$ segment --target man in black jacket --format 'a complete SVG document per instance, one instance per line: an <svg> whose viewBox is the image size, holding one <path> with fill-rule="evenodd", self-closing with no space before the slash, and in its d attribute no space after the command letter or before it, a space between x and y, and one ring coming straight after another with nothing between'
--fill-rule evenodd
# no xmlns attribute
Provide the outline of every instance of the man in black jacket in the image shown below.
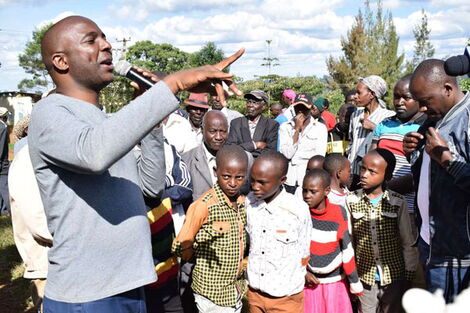
<svg viewBox="0 0 470 313"><path fill-rule="evenodd" d="M269 151L276 151L277 145L279 124L275 121L260 115L263 111L268 103L268 96L264 91L258 90L254 90L244 95L244 96L247 101L246 106L246 116L237 118L231 121L230 126L230 130L227 144L233 144L241 146L245 150L253 155L254 158L258 157L262 152Z"/></svg>

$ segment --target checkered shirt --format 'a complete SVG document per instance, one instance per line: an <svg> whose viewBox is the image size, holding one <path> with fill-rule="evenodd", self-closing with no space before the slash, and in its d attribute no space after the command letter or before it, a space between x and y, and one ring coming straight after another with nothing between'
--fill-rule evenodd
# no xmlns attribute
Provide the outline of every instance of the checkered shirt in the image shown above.
<svg viewBox="0 0 470 313"><path fill-rule="evenodd" d="M350 194L347 199L347 204L352 214L353 220L353 241L356 254L356 260L359 276L362 282L370 286L375 285L375 275L378 268L381 285L388 285L399 279L405 278L409 281L413 279L418 260L416 248L412 247L414 241L412 235L408 212L405 198L399 194L388 190L384 192L382 199L376 208L372 205L366 195L361 189Z"/></svg>
<svg viewBox="0 0 470 313"><path fill-rule="evenodd" d="M217 183L213 188L206 192L191 205L188 211L187 218L191 219L192 211L201 209L207 213L202 224L196 234L194 240L194 245L196 264L192 273L193 282L192 287L194 292L207 298L219 306L233 307L246 291L246 283L243 278L242 263L246 240L246 215L243 196L237 200L238 208L234 208ZM181 255L180 233L174 242L172 249L177 255ZM191 223L187 219L184 224ZM183 225L182 233L185 227Z"/></svg>

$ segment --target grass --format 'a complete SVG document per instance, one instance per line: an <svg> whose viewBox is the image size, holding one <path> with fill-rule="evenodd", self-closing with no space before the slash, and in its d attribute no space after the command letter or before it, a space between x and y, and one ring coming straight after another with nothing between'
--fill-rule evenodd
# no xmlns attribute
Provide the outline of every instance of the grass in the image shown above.
<svg viewBox="0 0 470 313"><path fill-rule="evenodd" d="M34 312L31 298L30 297L30 282L22 277L24 270L20 256L14 243L10 217L6 216L1 216L0 219L0 311L3 313L7 313Z"/></svg>

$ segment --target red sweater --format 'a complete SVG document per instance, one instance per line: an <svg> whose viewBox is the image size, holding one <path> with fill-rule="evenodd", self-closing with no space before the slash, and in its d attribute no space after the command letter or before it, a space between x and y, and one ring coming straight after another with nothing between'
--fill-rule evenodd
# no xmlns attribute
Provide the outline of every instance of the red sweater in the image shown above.
<svg viewBox="0 0 470 313"><path fill-rule="evenodd" d="M361 282L359 280L354 257L354 252L348 227L348 219L345 209L333 204L326 198L326 206L325 210L319 213L312 209L310 210L312 219L313 228L310 249L310 260L308 266L309 270L319 279L321 283L331 283L339 281L346 275L350 284L351 293L360 294L363 290Z"/></svg>

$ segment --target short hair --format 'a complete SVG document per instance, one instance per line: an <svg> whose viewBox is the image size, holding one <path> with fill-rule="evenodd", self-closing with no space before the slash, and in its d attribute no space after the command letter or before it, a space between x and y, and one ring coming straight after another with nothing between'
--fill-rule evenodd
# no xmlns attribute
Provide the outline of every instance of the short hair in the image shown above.
<svg viewBox="0 0 470 313"><path fill-rule="evenodd" d="M349 90L345 92L344 95L345 100L348 100L346 99L350 96L354 96L356 92L355 90Z"/></svg>
<svg viewBox="0 0 470 313"><path fill-rule="evenodd" d="M227 123L227 128L229 127L227 119L224 114L220 111L216 110L210 110L203 116L202 127L205 130L206 120L212 116L215 117L219 118L225 121L226 125Z"/></svg>
<svg viewBox="0 0 470 313"><path fill-rule="evenodd" d="M232 145L227 145L229 146L223 145L218 151L216 155L216 166L217 168L221 167L223 163L235 160L243 163L247 168L248 164L248 157L246 153L240 146Z"/></svg>
<svg viewBox="0 0 470 313"><path fill-rule="evenodd" d="M437 59L427 59L420 63L416 68L412 75L411 81L412 80L417 77L424 77L426 81L435 84L442 84L449 83L455 86L458 86L456 77L447 75L444 68L444 61Z"/></svg>
<svg viewBox="0 0 470 313"><path fill-rule="evenodd" d="M275 103L271 103L270 106L271 107L276 106L280 106L282 108L283 107L281 103L277 102L273 102Z"/></svg>
<svg viewBox="0 0 470 313"><path fill-rule="evenodd" d="M287 175L288 169L288 160L282 153L274 151L266 151L268 152L264 152L259 155L255 162L267 161L275 163L279 168L280 175L281 177Z"/></svg>
<svg viewBox="0 0 470 313"><path fill-rule="evenodd" d="M308 179L320 179L320 180L322 184L323 188L329 187L331 183L331 177L329 173L326 170L322 169L315 168L307 172L304 178L304 182Z"/></svg>
<svg viewBox="0 0 470 313"><path fill-rule="evenodd" d="M317 162L322 164L321 166L323 167L324 162L325 158L323 155L316 155L312 156L308 161L307 164L311 162Z"/></svg>
<svg viewBox="0 0 470 313"><path fill-rule="evenodd" d="M408 74L398 79L396 83L397 84L401 82L409 83L410 82L413 75L411 72L410 74Z"/></svg>
<svg viewBox="0 0 470 313"><path fill-rule="evenodd" d="M386 149L380 148L376 148L378 149L372 150L369 152L375 153L382 157L385 161L387 165L385 172L385 180L389 180L393 177L393 173L396 165L396 159L393 153L390 151Z"/></svg>
<svg viewBox="0 0 470 313"><path fill-rule="evenodd" d="M337 171L341 170L345 165L348 159L345 157L339 154L331 154L326 157L324 162L323 165L323 169L328 172L330 176L334 176L335 175Z"/></svg>

